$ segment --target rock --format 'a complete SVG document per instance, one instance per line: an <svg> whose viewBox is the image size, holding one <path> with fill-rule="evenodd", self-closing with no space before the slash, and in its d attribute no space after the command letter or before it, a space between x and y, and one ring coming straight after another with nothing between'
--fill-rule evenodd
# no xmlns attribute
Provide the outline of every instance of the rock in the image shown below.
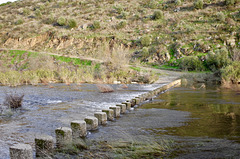
<svg viewBox="0 0 240 159"><path fill-rule="evenodd" d="M39 157L46 157L53 152L54 147L54 143L53 138L52 136L44 135L39 135L41 136L37 136L35 139L35 140L36 156Z"/></svg>
<svg viewBox="0 0 240 159"><path fill-rule="evenodd" d="M57 128L55 131L56 137L56 146L59 148L61 148L66 146L72 143L72 129L67 127L60 127L61 128Z"/></svg>
<svg viewBox="0 0 240 159"><path fill-rule="evenodd" d="M10 147L10 158L13 159L33 159L32 147L30 145L26 144L16 144Z"/></svg>
<svg viewBox="0 0 240 159"><path fill-rule="evenodd" d="M171 57L169 53L165 53L165 57L166 61L168 61L172 58Z"/></svg>
<svg viewBox="0 0 240 159"><path fill-rule="evenodd" d="M108 108L111 109L114 111L114 116L115 118L120 117L120 107L118 106L112 106Z"/></svg>
<svg viewBox="0 0 240 159"><path fill-rule="evenodd" d="M107 119L111 121L114 120L114 111L111 109L105 109L101 111L104 112L107 114Z"/></svg>
<svg viewBox="0 0 240 159"><path fill-rule="evenodd" d="M98 119L98 124L101 125L99 124L106 125L107 123L107 116L106 112L96 112L95 114L94 112L94 116Z"/></svg>
<svg viewBox="0 0 240 159"><path fill-rule="evenodd" d="M87 116L89 117L87 117L84 119L87 125L87 130L94 130L98 129L98 119L95 117Z"/></svg>
<svg viewBox="0 0 240 159"><path fill-rule="evenodd" d="M76 121L72 121L71 124L73 139L76 139L82 137L86 137L87 135L87 126L85 121L83 120L74 120Z"/></svg>

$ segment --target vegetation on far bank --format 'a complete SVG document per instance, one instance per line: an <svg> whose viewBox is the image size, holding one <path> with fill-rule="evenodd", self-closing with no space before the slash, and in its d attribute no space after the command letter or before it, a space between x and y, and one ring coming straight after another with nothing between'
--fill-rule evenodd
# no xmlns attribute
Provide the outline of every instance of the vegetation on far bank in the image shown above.
<svg viewBox="0 0 240 159"><path fill-rule="evenodd" d="M157 79L157 75L154 73L141 71L141 70L136 71L136 70L126 67L125 64L123 66L121 61L117 62L119 57L115 57L108 62L104 63L96 63L91 61L85 60L81 60L77 58L73 58L61 56L49 55L40 54L36 52L31 52L16 50L12 50L8 51L0 51L0 83L3 85L13 86L17 86L25 84L37 85L39 83L49 84L50 83L60 82L68 84L73 83L112 83L115 81L120 81L123 83L139 82L140 83L149 83L153 82ZM117 61L113 63L111 61Z"/></svg>
<svg viewBox="0 0 240 159"><path fill-rule="evenodd" d="M125 0L115 1L111 0L89 1L71 0L67 1L59 0L39 0L33 1L29 0L25 0L1 5L0 18L0 48L7 48L19 50L49 51L58 53L60 55L90 57L103 60L108 62L104 64L98 64L87 61L84 62L78 59L69 59L59 56L52 57L49 59L58 62L53 64L58 66L52 70L54 78L48 81L66 81L65 77L66 70L71 70L73 66L78 69L82 69L85 75L91 74L91 78L87 77L82 77L79 81L91 81L99 78L104 81L120 80L126 83L130 81L134 81L130 75L135 76L139 74L137 68L121 68L123 62L130 63L147 63L157 67L171 69L178 69L190 71L210 71L221 77L223 82L230 83L240 83L240 22L240 0L234 0L131 0L133 1ZM11 71L22 71L26 72L32 70L21 64L22 70L10 69ZM77 82L76 77L72 77L67 81ZM21 83L33 83L23 79ZM7 74L6 67L5 70L1 70L2 74ZM35 81L42 82L42 77ZM118 59L123 58L121 62ZM65 73L61 73L64 69Z"/></svg>

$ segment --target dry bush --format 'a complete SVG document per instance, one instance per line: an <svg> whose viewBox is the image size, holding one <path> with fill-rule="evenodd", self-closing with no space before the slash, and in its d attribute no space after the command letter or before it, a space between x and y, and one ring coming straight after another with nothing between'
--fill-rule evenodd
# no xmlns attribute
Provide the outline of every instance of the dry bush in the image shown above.
<svg viewBox="0 0 240 159"><path fill-rule="evenodd" d="M15 109L18 108L22 106L22 102L23 100L24 94L21 94L21 95L14 93L16 94L6 94L5 97L4 105L9 106L7 107Z"/></svg>
<svg viewBox="0 0 240 159"><path fill-rule="evenodd" d="M29 62L28 69L31 70L46 69L54 70L56 66L55 66L54 62L54 58L48 55L40 54L39 53L36 57L32 56L29 57Z"/></svg>
<svg viewBox="0 0 240 159"><path fill-rule="evenodd" d="M107 93L114 92L114 90L110 85L102 84L98 84L96 85L98 89L101 93Z"/></svg>

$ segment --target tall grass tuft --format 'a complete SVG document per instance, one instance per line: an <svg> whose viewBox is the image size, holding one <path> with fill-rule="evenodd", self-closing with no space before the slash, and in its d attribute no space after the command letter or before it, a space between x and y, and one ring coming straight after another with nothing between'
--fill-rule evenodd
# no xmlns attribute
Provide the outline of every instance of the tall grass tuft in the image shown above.
<svg viewBox="0 0 240 159"><path fill-rule="evenodd" d="M203 0L195 0L194 4L194 8L198 9L202 9L203 7L203 3L204 5Z"/></svg>
<svg viewBox="0 0 240 159"><path fill-rule="evenodd" d="M15 109L21 107L22 107L22 103L24 95L22 94L23 95L15 94L6 94L5 98L4 105L8 106L10 108Z"/></svg>

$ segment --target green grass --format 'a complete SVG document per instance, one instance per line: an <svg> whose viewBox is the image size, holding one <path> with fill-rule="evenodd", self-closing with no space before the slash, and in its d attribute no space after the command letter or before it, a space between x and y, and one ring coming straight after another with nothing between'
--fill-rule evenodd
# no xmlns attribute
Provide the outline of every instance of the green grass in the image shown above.
<svg viewBox="0 0 240 159"><path fill-rule="evenodd" d="M198 53L197 56L200 57L205 56L209 53Z"/></svg>
<svg viewBox="0 0 240 159"><path fill-rule="evenodd" d="M7 3L0 4L0 6L5 6L12 3L13 2L5 2Z"/></svg>
<svg viewBox="0 0 240 159"><path fill-rule="evenodd" d="M137 67L130 66L130 69L140 72L141 70L141 68Z"/></svg>
<svg viewBox="0 0 240 159"><path fill-rule="evenodd" d="M71 62L72 63L75 65L81 66L84 65L91 66L92 62L93 61L87 60L82 60L78 58L72 58L68 57L60 56L53 55L54 58L59 61L69 63Z"/></svg>
<svg viewBox="0 0 240 159"><path fill-rule="evenodd" d="M181 69L177 66L170 66L166 64L164 65L159 65L161 66L157 65L154 65L153 68L160 69L168 69L173 70L177 70Z"/></svg>
<svg viewBox="0 0 240 159"><path fill-rule="evenodd" d="M24 61L24 55L26 54L27 57L36 57L40 54L37 52L31 52L23 50L9 50L9 55L12 57L11 62L13 64L17 62L17 63L22 61L23 59ZM61 56L53 55L51 56L53 57L57 60L63 62L70 63L70 62L74 64L74 65L78 65L79 66L84 65L91 66L92 62L93 61L87 60L82 60L78 58L73 58Z"/></svg>

